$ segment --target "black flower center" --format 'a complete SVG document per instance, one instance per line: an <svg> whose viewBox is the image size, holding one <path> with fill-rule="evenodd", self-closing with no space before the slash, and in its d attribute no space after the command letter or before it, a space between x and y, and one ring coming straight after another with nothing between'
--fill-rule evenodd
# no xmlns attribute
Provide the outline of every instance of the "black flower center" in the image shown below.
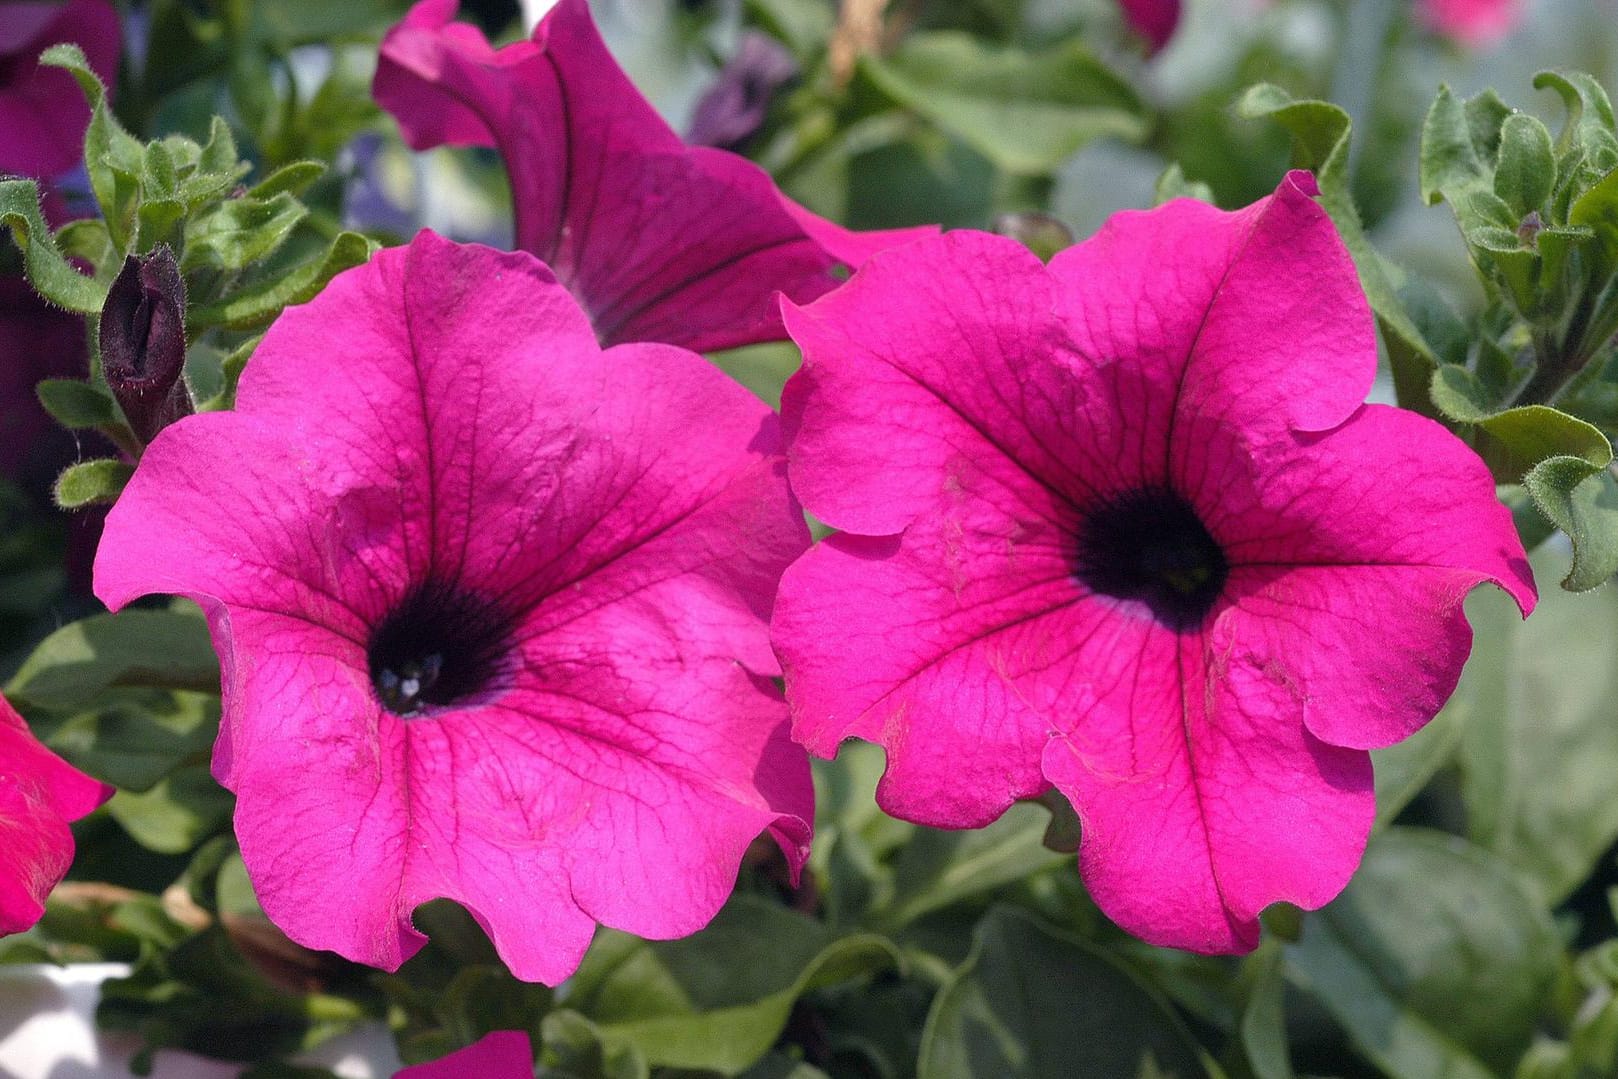
<svg viewBox="0 0 1618 1079"><path fill-rule="evenodd" d="M1124 491L1097 502L1083 512L1078 535L1076 577L1094 593L1143 602L1161 624L1179 633L1201 626L1221 593L1230 569L1223 552L1187 500L1169 487L1155 486Z"/></svg>
<svg viewBox="0 0 1618 1079"><path fill-rule="evenodd" d="M431 579L411 590L373 630L368 645L368 670L380 701L389 711L404 717L416 717L429 708L455 704L499 688L512 651L513 620L496 603L441 580Z"/></svg>

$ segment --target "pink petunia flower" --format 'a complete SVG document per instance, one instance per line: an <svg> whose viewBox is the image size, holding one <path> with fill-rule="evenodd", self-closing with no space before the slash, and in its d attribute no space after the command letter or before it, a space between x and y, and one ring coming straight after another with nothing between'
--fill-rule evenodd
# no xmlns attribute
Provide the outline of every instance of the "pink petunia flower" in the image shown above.
<svg viewBox="0 0 1618 1079"><path fill-rule="evenodd" d="M78 43L92 68L109 87L116 80L121 43L120 27L116 9L106 0L68 0L64 3L27 0L0 5L0 170L45 179L63 173L80 160L90 112L76 83L67 71L38 65L38 55L54 43Z"/></svg>
<svg viewBox="0 0 1618 1079"><path fill-rule="evenodd" d="M1468 48L1482 48L1496 43L1512 31L1523 16L1522 0L1417 0L1416 13L1419 20L1430 29Z"/></svg>
<svg viewBox="0 0 1618 1079"><path fill-rule="evenodd" d="M1128 26L1148 42L1151 52L1157 52L1167 44L1177 27L1181 17L1181 0L1118 0L1119 7Z"/></svg>
<svg viewBox="0 0 1618 1079"><path fill-rule="evenodd" d="M827 757L850 735L882 743L890 759L877 799L892 815L941 827L976 827L1055 785L1084 823L1079 865L1096 902L1122 926L1150 942L1216 954L1254 947L1260 910L1278 900L1316 909L1339 891L1358 862L1374 815L1370 750L1417 731L1451 694L1470 645L1461 599L1482 580L1502 585L1526 612L1536 597L1522 548L1481 461L1434 421L1363 401L1377 366L1372 322L1351 263L1304 172L1289 175L1272 196L1233 214L1188 200L1117 216L1092 239L1058 254L1048 268L1013 241L964 231L879 256L842 289L807 308L786 308L787 326L807 357L783 397L791 481L810 512L839 529L785 574L773 624L798 741Z"/></svg>
<svg viewBox="0 0 1618 1079"><path fill-rule="evenodd" d="M525 1031L503 1030L491 1032L473 1044L437 1060L405 1068L396 1073L395 1079L532 1079L534 1068L532 1044L529 1036Z"/></svg>
<svg viewBox="0 0 1618 1079"><path fill-rule="evenodd" d="M42 916L46 896L64 876L72 860L75 842L67 824L88 814L110 797L114 790L69 766L34 738L23 718L0 696L0 936L27 930Z"/></svg>
<svg viewBox="0 0 1618 1079"><path fill-rule="evenodd" d="M244 859L266 913L297 942L392 970L422 945L409 920L418 903L447 896L471 910L516 976L555 984L573 971L598 922L656 939L685 935L706 924L729 894L748 842L767 829L797 868L806 856L813 808L806 756L790 741L766 627L780 570L808 545L801 512L786 487L775 416L701 358L669 346L637 343L601 351L578 304L532 256L452 243L429 233L337 278L310 305L289 309L267 333L241 383L237 411L189 416L160 432L110 516L96 566L96 593L113 609L154 591L189 596L206 610L223 671L224 710L214 774L238 796L235 824Z"/></svg>
<svg viewBox="0 0 1618 1079"><path fill-rule="evenodd" d="M452 22L457 0L422 0L384 39L373 91L378 103L395 115L409 144L419 150L443 144L497 146L505 159L513 192L517 247L542 258L581 301L603 342L661 341L706 351L784 337L774 299L777 290L804 303L835 287L841 274L881 248L933 233L933 228L857 234L815 216L782 195L762 168L725 150L686 146L631 84L601 41L584 0L563 0L536 26L532 39L494 50L474 26Z"/></svg>

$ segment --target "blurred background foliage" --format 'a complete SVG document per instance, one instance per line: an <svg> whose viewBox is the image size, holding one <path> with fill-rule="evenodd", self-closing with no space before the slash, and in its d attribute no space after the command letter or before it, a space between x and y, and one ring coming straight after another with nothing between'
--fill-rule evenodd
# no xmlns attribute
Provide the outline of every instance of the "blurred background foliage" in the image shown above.
<svg viewBox="0 0 1618 1079"><path fill-rule="evenodd" d="M133 973L107 986L99 1019L146 1042L251 1063L253 1076L322 1074L282 1062L356 1023L386 1024L405 1062L437 1058L496 1028L531 1031L541 1074L559 1076L943 1077L1386 1076L1402 1079L1595 1079L1618 1075L1618 600L1610 585L1576 596L1553 586L1570 571L1569 547L1553 539L1534 556L1543 605L1525 625L1491 589L1468 602L1477 645L1455 699L1416 739L1377 754L1379 825L1359 874L1340 899L1319 913L1272 909L1264 944L1250 957L1212 959L1145 946L1112 927L1085 895L1074 866L1075 821L1059 806L1023 804L983 831L945 834L885 818L872 801L882 754L860 745L815 766L820 814L813 864L797 888L765 844L744 867L736 896L712 926L688 940L652 944L604 929L576 977L554 991L513 981L469 916L444 902L417 913L432 942L397 974L383 975L291 944L259 912L229 831L231 800L206 771L218 715L217 672L201 618L182 604L98 615L65 519L20 485L0 486L0 670L5 692L60 754L121 788L111 804L78 825L79 859L37 930L0 942L0 962L120 959ZM1419 136L1441 83L1462 101L1490 88L1558 130L1564 102L1531 82L1540 69L1584 69L1610 89L1618 78L1618 9L1611 0L1533 0L1503 41L1468 49L1426 30L1406 0L1190 0L1168 46L1152 55L1105 0L599 0L594 11L615 54L672 125L760 161L796 200L861 229L924 223L1007 230L1045 253L1092 233L1110 213L1184 194L1236 208L1271 192L1303 142L1342 129L1334 114L1313 113L1296 128L1261 118L1316 97L1342 106L1355 135L1332 167L1374 251L1438 298L1464 340L1490 338L1511 320L1449 209L1427 205ZM346 229L390 245L426 225L457 238L509 245L510 212L500 160L488 151L409 152L368 95L377 39L404 11L394 0L154 0L125 9L126 45L113 110L136 139L181 134L207 146L222 114L253 182L309 159L330 167L297 176L302 214L284 222L270 275L331 250ZM192 342L192 386L227 395L255 327L222 320ZM798 355L785 343L734 350L715 361L772 404ZM483 0L462 11L499 40L514 40L540 12ZM87 206L89 177L68 178L68 197ZM1376 394L1394 398L1391 367Z"/></svg>

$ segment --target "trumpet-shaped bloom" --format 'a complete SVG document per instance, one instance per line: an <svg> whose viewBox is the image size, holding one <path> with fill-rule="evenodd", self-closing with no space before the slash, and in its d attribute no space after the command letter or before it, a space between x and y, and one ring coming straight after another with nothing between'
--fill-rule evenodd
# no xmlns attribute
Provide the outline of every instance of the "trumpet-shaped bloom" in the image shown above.
<svg viewBox="0 0 1618 1079"><path fill-rule="evenodd" d="M598 922L656 939L688 934L707 922L727 897L748 842L768 829L796 868L806 855L813 806L806 756L790 742L766 628L778 574L808 543L801 512L786 487L775 416L698 356L661 344L632 344L601 351L578 304L531 255L456 245L428 233L339 277L309 305L288 310L265 336L241 382L237 411L189 416L160 432L110 516L96 566L96 592L114 609L147 592L188 595L206 609L223 674L224 713L213 770L237 796L236 833L264 911L296 941L392 970L423 943L409 919L418 903L445 896L468 907L517 976L556 983L572 972Z"/></svg>
<svg viewBox="0 0 1618 1079"><path fill-rule="evenodd" d="M7 700L0 696L0 936L22 931L33 925L43 913L46 896L64 876L73 858L74 842L67 823L89 814L114 793L111 788L72 768L42 745Z"/></svg>
<svg viewBox="0 0 1618 1079"><path fill-rule="evenodd" d="M1357 864L1374 814L1370 750L1421 728L1452 691L1470 646L1461 600L1478 582L1496 582L1528 610L1536 595L1519 540L1480 459L1435 422L1386 406L1362 405L1377 363L1371 319L1352 266L1305 173L1290 174L1273 195L1235 214L1183 199L1149 212L1124 213L1046 266L1010 240L961 232L878 256L843 289L786 317L807 361L785 390L791 482L810 512L842 531L803 556L784 576L774 629L798 740L825 756L850 735L882 743L890 758L877 798L895 816L944 827L980 827L1017 800L1058 788L1084 823L1079 866L1096 901L1121 925L1151 942L1216 953L1253 947L1260 910L1282 899L1312 910L1336 895Z"/></svg>
<svg viewBox="0 0 1618 1079"><path fill-rule="evenodd" d="M52 44L71 43L81 46L92 69L110 86L116 79L121 41L118 13L107 0L70 0L66 3L27 0L5 4L0 22L0 170L45 179L68 170L81 158L90 111L72 77L66 70L38 65L38 55Z"/></svg>
<svg viewBox="0 0 1618 1079"><path fill-rule="evenodd" d="M805 303L836 286L840 274L878 250L933 230L855 233L815 216L782 195L762 168L725 150L686 146L631 84L601 41L584 0L561 0L536 27L532 38L497 50L471 25L453 22L457 0L422 0L384 39L373 94L395 116L411 146L419 150L442 144L498 147L507 165L513 194L516 246L543 259L582 302L603 342L662 341L704 351L784 337L773 295L778 291Z"/></svg>

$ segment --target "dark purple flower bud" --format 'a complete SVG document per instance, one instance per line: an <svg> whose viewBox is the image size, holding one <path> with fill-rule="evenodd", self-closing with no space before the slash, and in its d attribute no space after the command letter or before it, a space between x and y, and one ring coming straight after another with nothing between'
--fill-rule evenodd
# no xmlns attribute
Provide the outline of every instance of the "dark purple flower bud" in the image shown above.
<svg viewBox="0 0 1618 1079"><path fill-rule="evenodd" d="M144 444L149 443L162 428L194 410L182 376L186 349L184 326L185 288L174 255L167 246L160 246L144 257L129 256L111 287L101 313L99 338L103 373L134 434Z"/></svg>
<svg viewBox="0 0 1618 1079"><path fill-rule="evenodd" d="M736 53L697 104L687 140L690 144L736 149L762 126L771 100L776 91L798 74L798 66L789 51L774 39L758 31L748 31L743 33Z"/></svg>

